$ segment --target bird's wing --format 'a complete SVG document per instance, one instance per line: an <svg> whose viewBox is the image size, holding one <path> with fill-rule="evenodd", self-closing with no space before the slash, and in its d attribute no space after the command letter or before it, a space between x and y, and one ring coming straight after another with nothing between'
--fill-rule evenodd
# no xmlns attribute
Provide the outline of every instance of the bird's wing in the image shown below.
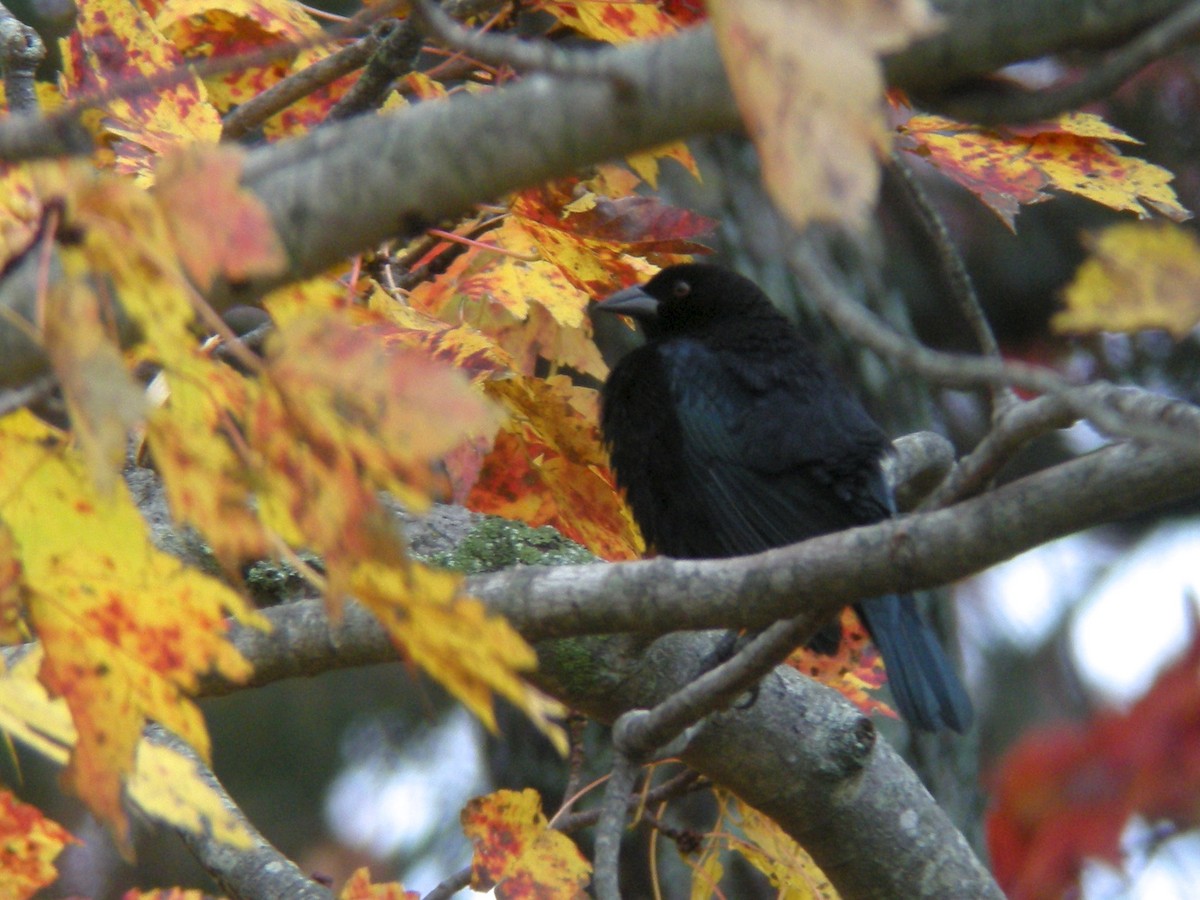
<svg viewBox="0 0 1200 900"><path fill-rule="evenodd" d="M682 439L682 460L691 489L704 505L712 546L680 548L692 555L737 555L757 552L852 526L880 520L889 514L887 491L878 466L882 437L850 395L850 407L810 402L814 394L775 367L772 378L744 377L728 360L697 343L679 343L667 353L669 376Z"/></svg>

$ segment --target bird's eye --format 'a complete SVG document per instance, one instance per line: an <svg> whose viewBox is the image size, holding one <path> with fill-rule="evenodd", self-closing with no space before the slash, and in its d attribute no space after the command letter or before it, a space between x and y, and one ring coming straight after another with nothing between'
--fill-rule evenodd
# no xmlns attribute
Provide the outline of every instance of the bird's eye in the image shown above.
<svg viewBox="0 0 1200 900"><path fill-rule="evenodd" d="M682 280L674 282L672 286L672 293L675 298L682 299L686 297L690 294L692 289L689 283Z"/></svg>

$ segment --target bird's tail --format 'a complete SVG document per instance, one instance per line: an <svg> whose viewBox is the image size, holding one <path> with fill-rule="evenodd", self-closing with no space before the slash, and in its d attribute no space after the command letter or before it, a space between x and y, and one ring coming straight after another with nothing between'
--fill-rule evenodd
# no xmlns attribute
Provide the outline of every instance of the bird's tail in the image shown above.
<svg viewBox="0 0 1200 900"><path fill-rule="evenodd" d="M863 601L857 608L872 638L880 650L896 704L901 715L912 725L925 731L934 731L947 727L962 734L970 726L974 714L971 702L951 663L933 631L920 617L913 597L895 595Z"/></svg>

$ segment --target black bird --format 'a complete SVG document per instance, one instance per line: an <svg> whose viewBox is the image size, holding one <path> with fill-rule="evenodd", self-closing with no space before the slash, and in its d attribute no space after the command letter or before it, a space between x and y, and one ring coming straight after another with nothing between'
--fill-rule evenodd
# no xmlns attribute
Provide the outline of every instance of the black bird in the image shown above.
<svg viewBox="0 0 1200 900"><path fill-rule="evenodd" d="M648 546L675 558L716 558L750 554L890 517L895 509L879 463L890 445L881 429L753 281L714 265L688 264L664 269L643 286L622 290L594 306L595 310L629 316L639 322L648 342L623 357L612 370L602 392L602 429L618 484L622 487ZM969 728L973 715L970 700L933 632L920 617L912 596L887 596L863 601L855 607L882 655L899 712L914 726L926 730Z"/></svg>

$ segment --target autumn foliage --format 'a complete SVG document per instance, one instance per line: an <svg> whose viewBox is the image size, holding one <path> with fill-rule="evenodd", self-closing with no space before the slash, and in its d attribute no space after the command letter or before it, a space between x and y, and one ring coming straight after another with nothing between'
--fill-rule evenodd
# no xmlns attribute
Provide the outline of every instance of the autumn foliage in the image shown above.
<svg viewBox="0 0 1200 900"><path fill-rule="evenodd" d="M38 320L22 323L48 355L70 416L69 432L22 410L0 417L0 635L8 645L29 644L0 677L0 731L65 767L63 781L130 851L130 805L157 820L245 847L248 839L184 756L141 739L147 723L160 723L210 760L209 738L194 696L204 676L244 682L253 670L227 639L230 622L268 628L239 587L238 568L249 560L315 552L324 568L306 571L336 617L351 596L380 619L403 659L426 672L493 729L495 696L517 705L562 749L559 706L522 680L537 658L514 628L464 592L460 576L412 560L381 495L418 514L440 500L558 530L606 561L635 559L646 551L610 474L597 431L597 387L608 371L590 336L589 302L705 251L716 222L665 203L653 192L663 164L700 176L689 149L677 144L525 189L450 223L396 240L313 280L280 288L260 301L274 324L260 354L241 347L204 297L216 279L235 282L286 271L286 252L260 199L241 186L244 151L222 140L223 117L348 45L293 0L80 0L77 27L62 41L63 75L40 89L47 110L75 100L92 103L83 120L96 149L87 159L6 166L2 174L0 253L5 263L55 256L55 276L43 275ZM712 4L712 17L773 196L796 224L817 218L862 222L876 201L879 159L897 143L976 193L1011 226L1021 204L1044 200L1051 189L1074 191L1117 209L1183 218L1165 171L1115 149L1133 139L1093 117L1072 116L1030 127L988 130L884 103L879 56L938 26L923 3L909 0L867 25L816 3L801 17L772 0ZM1070 877L1082 852L1110 854L1123 817L1135 809L1174 815L1169 796L1139 792L1140 777L1166 750L1117 741L1115 719L1086 735L1051 735L1038 753L1007 765L992 834L1002 875L1033 854L1059 883ZM477 848L473 882L502 896L574 896L587 884L588 866L527 791L480 798L463 811L463 826ZM833 896L806 853L759 815L727 798L721 812L734 831L710 838L694 861L698 896L709 896L721 879L720 851L737 851L789 896ZM557 31L609 43L661 37L706 17L697 3L543 1ZM0 789L0 896L28 897L54 879L53 859L72 836ZM223 578L193 570L156 546L120 473L133 447L158 470L175 520L200 533L224 571ZM1053 779L1052 759L1118 773L1093 836L1072 846L1048 849L1042 834L1055 814L1079 815L1041 785ZM797 669L834 684L868 712L887 708L869 693L883 684L879 662L850 614L842 655L796 657ZM515 73L481 63L444 80L438 63L403 80L380 114L395 115L412 103L448 103L458 93L499 89ZM1099 299L1113 279L1131 294L1154 292L1103 263L1121 253L1098 237L1099 274L1082 269L1058 328L1085 331L1114 321ZM255 139L279 143L321 124L357 81L353 73L330 81L259 124ZM340 892L348 900L411 896L359 874ZM832 92L804 91L833 59L852 72ZM1164 225L1156 245L1166 261L1197 255ZM1129 326L1191 327L1150 313ZM1166 699L1130 714L1151 717Z"/></svg>

